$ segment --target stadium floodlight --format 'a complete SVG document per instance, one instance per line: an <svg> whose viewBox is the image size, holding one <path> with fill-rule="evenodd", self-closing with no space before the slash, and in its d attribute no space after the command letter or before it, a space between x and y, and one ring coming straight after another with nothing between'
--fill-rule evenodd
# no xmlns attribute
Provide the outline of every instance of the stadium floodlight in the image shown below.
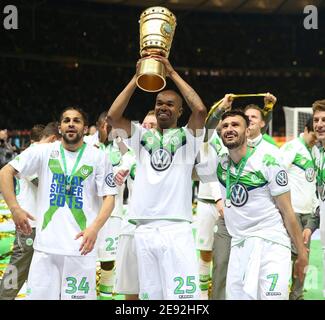
<svg viewBox="0 0 325 320"><path fill-rule="evenodd" d="M292 107L284 106L283 108L285 116L285 123L286 141L289 141L299 136L299 134L303 132L305 124L308 119L308 118L312 116L312 108L310 107Z"/></svg>

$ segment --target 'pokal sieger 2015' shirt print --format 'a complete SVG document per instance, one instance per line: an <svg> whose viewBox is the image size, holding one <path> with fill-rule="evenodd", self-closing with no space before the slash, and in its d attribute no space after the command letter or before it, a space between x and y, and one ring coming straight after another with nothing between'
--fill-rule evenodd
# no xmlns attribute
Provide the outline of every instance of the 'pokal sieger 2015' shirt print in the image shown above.
<svg viewBox="0 0 325 320"><path fill-rule="evenodd" d="M230 235L232 236L232 245L236 245L249 237L259 237L285 246L290 248L290 240L284 225L283 220L279 211L276 207L273 197L280 195L289 191L288 181L288 177L280 162L280 154L273 151L272 155L266 150L249 148L246 157L246 161L242 160L239 164L235 165L231 160L227 153L217 155L213 149L209 148L208 162L197 164L196 169L201 181L206 182L215 181L217 177L219 179L223 199L228 199L228 208L226 203L224 210L225 222Z"/></svg>
<svg viewBox="0 0 325 320"><path fill-rule="evenodd" d="M27 149L12 161L11 165L18 171L21 177L37 174L39 179L37 198L37 229L34 247L37 250L55 254L72 255L80 256L79 248L83 238L75 239L76 235L81 231L91 225L99 212L103 196L118 194L113 178L112 167L104 152L94 147L84 144L82 150L71 152L64 149L62 155L61 142L56 142L49 144L43 144ZM89 255L95 255L97 250L93 250Z"/></svg>

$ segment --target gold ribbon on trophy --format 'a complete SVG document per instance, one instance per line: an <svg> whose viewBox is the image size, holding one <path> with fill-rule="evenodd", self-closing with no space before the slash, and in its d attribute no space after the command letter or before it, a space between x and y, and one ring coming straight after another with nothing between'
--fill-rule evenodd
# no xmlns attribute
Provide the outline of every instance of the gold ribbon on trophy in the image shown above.
<svg viewBox="0 0 325 320"><path fill-rule="evenodd" d="M258 93L256 94L231 94L231 97L235 99L236 98L255 97L263 97L267 96L267 93ZM213 104L207 116L206 121L208 120L213 113L219 106L222 102L224 98L221 99ZM275 103L269 102L264 106L263 113L266 113L272 111L274 104Z"/></svg>
<svg viewBox="0 0 325 320"><path fill-rule="evenodd" d="M139 22L140 26L140 55L142 58L153 54L157 55L157 54L168 58L175 30L176 26L176 17L171 11L163 7L151 7L142 12ZM166 84L166 71L164 66L161 62L152 58L148 58L141 61L138 71L136 81L138 87L143 90L149 92L156 92L162 90Z"/></svg>

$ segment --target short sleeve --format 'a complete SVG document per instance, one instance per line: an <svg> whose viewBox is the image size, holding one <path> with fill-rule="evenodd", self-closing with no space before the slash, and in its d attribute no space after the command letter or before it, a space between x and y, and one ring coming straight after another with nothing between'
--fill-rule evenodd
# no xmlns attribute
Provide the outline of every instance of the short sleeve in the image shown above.
<svg viewBox="0 0 325 320"><path fill-rule="evenodd" d="M281 163L281 159L280 159L274 155L269 154L265 153L263 157L263 163L264 173L267 180L269 184L268 185L270 192L272 196L277 196L290 191L288 180L288 176L287 172Z"/></svg>
<svg viewBox="0 0 325 320"><path fill-rule="evenodd" d="M185 132L187 141L188 141L189 146L187 150L187 151L189 154L190 155L196 157L198 154L203 143L205 132L205 128L199 129L197 131L195 136L193 135L192 130L186 127L182 127Z"/></svg>
<svg viewBox="0 0 325 320"><path fill-rule="evenodd" d="M100 155L96 170L96 177L95 177L97 189L97 194L100 198L101 197L109 195L114 195L118 194L116 185L114 181L113 171L113 167L111 163L108 158L107 154L104 152L100 151Z"/></svg>
<svg viewBox="0 0 325 320"><path fill-rule="evenodd" d="M141 138L146 129L142 128L142 126L137 122L131 122L131 137L127 139L124 140L124 141L128 146L132 148L136 157L138 158L140 150L140 144Z"/></svg>
<svg viewBox="0 0 325 320"><path fill-rule="evenodd" d="M41 167L42 156L45 149L45 145L36 145L32 148L28 148L19 155L17 156L11 161L9 163L19 174L18 176L21 178L27 178L31 176L39 175L39 170Z"/></svg>
<svg viewBox="0 0 325 320"><path fill-rule="evenodd" d="M296 152L293 143L289 142L281 147L280 149L280 153L281 159L282 164L286 170L290 168L295 158L296 154Z"/></svg>
<svg viewBox="0 0 325 320"><path fill-rule="evenodd" d="M220 187L220 186L219 182L211 182L210 184L211 190L211 194L212 192L213 197L215 200L216 201L222 198Z"/></svg>
<svg viewBox="0 0 325 320"><path fill-rule="evenodd" d="M201 182L206 183L211 182L218 181L217 174L217 168L219 160L219 159L216 152L208 143L204 143L201 148L200 152L197 158L197 164L195 165L195 169L199 177Z"/></svg>
<svg viewBox="0 0 325 320"><path fill-rule="evenodd" d="M136 164L136 159L134 153L134 151L130 149L130 150L123 155L122 158L120 165L117 167L117 171L120 170L131 170L132 166ZM115 168L114 169L115 171Z"/></svg>

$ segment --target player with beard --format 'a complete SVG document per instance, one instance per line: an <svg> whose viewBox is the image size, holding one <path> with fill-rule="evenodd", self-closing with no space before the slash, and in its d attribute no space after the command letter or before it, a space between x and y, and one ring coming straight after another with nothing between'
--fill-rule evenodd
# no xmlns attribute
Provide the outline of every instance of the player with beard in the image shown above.
<svg viewBox="0 0 325 320"><path fill-rule="evenodd" d="M33 243L35 236L36 221L30 220L29 222L32 228L32 234L26 235L16 229L15 239L12 254L8 266L0 284L0 300L14 300L27 279L33 254ZM37 176L32 176L18 180L15 176L15 192L18 203L23 209L34 214L36 210L35 206L36 202L37 189L38 181ZM60 139L61 137L58 131L58 126L56 122L52 122L45 125L35 125L31 130L31 148L38 144L51 143ZM13 281L13 275L17 276L17 281Z"/></svg>
<svg viewBox="0 0 325 320"><path fill-rule="evenodd" d="M196 166L197 171L202 181L207 182L216 180L216 176L210 173L216 172L219 180L223 197L225 201L224 215L227 228L232 238L227 277L226 294L226 299L288 299L288 286L291 273L291 255L289 234L298 251L298 258L295 264L295 274L302 282L308 261L306 249L304 245L301 232L291 205L287 174L276 156L264 150L248 147L247 142L249 120L243 112L235 110L223 113L221 125L221 139L229 152L217 155L214 151L210 154L209 163L201 163Z"/></svg>
<svg viewBox="0 0 325 320"><path fill-rule="evenodd" d="M113 127L124 129L130 138L130 146L134 150L137 160L135 177L129 211L129 220L137 225L134 236L135 240L139 272L140 299L195 299L199 298L198 277L198 267L191 224L192 220L192 199L191 195L192 175L193 166L204 137L203 131L206 114L206 108L197 94L180 76L173 68L165 57L157 56L151 56L155 59L163 63L166 69L167 76L174 82L185 99L192 113L186 127L178 127L177 122L182 113L182 97L173 90L164 90L156 96L155 113L157 120L157 129L148 130L124 118L123 114L136 87L136 74L125 88L115 100L108 112L108 118Z"/></svg>
<svg viewBox="0 0 325 320"><path fill-rule="evenodd" d="M61 113L59 128L62 136L62 141L49 144L38 145L24 151L0 172L0 184L3 190L3 195L13 215L17 230L25 234L31 234L31 227L28 219L34 219L31 214L20 207L16 199L12 182L15 175L22 177L37 174L39 183L37 193L37 215L36 235L34 243L34 253L28 279L28 299L46 299L50 300L63 299L96 299L96 250L93 250L99 230L103 226L113 209L116 189L111 183L113 175L111 165L103 152L83 142L83 136L87 129L87 116L80 108L68 107Z"/></svg>
<svg viewBox="0 0 325 320"><path fill-rule="evenodd" d="M231 245L231 238L226 227L223 216L221 216L217 221L217 230L213 245L213 261L212 284L212 299L221 300L225 300L225 290L227 271ZM273 139L267 135L263 133L272 117L271 115L273 107L276 102L276 97L268 92L264 98L264 108L263 110L256 105L251 104L245 107L244 112L248 117L250 122L247 140L248 145L252 147L265 148L272 152L278 153L278 150ZM234 99L233 94L226 94L219 106L208 120L206 124L207 129L216 125L224 113L232 109L232 104ZM210 138L209 143L214 142ZM215 144L214 149L216 150L217 145ZM211 223L209 228L212 228Z"/></svg>

